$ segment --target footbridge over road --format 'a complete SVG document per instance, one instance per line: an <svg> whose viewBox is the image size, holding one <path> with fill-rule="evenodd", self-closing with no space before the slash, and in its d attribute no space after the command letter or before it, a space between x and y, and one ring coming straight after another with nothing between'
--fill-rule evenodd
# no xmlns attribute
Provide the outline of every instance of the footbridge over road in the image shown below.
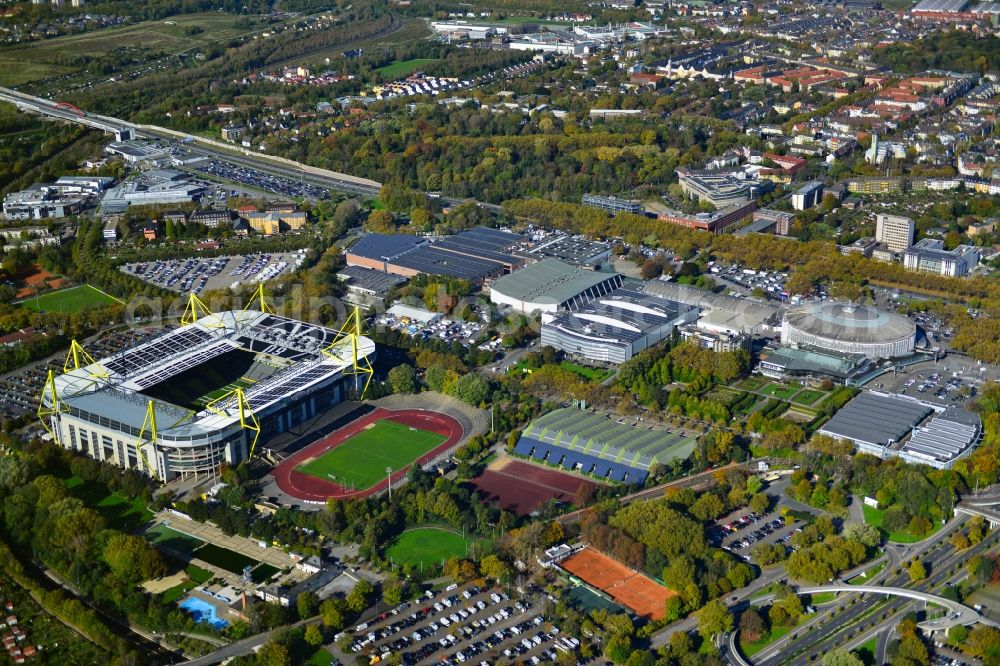
<svg viewBox="0 0 1000 666"><path fill-rule="evenodd" d="M831 584L822 586L798 588L797 593L802 594L813 594L827 592L850 593L864 593L881 594L912 599L941 606L947 609L948 613L944 618L925 621L918 624L919 628L926 631L946 630L954 626L969 626L981 621L981 617L977 611L958 602L937 595L906 588L872 585Z"/></svg>

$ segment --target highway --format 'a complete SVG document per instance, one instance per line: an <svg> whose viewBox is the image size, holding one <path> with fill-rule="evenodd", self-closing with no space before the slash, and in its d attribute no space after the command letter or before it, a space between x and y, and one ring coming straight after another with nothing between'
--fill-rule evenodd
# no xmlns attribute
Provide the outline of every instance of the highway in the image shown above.
<svg viewBox="0 0 1000 666"><path fill-rule="evenodd" d="M868 635L891 627L913 603L907 599L893 599L887 601L883 598L866 596L836 615L826 612L811 618L809 624L774 644L755 656L754 664L806 664L810 655L824 653L841 646L849 639L857 640L863 631ZM966 520L962 516L952 521L936 535L926 542L911 550L904 551L901 557L905 560L919 555L930 571L928 578L920 584L910 585L910 589L926 591L936 588L965 573L960 569L973 556L984 552L995 546L1000 538L1000 531L993 531L980 543L963 551L957 552L943 540ZM888 567L883 571L888 577L884 583L889 586L902 586L908 583L908 575L905 570L896 576ZM842 597L838 606L847 600Z"/></svg>
<svg viewBox="0 0 1000 666"><path fill-rule="evenodd" d="M315 167L281 157L264 155L233 145L152 125L139 125L120 119L70 109L55 102L9 89L0 87L0 100L13 103L23 110L113 133L129 130L137 137L176 144L196 156L200 156L337 191L355 195L378 196L382 185L378 181ZM467 199L439 197L443 203L453 206L468 202L495 212L501 211L500 206Z"/></svg>

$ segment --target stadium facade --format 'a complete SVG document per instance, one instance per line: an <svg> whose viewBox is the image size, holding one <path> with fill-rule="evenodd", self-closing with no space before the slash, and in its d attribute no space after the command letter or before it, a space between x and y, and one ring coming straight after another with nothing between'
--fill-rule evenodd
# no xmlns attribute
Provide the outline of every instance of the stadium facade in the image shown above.
<svg viewBox="0 0 1000 666"><path fill-rule="evenodd" d="M810 348L848 354L860 354L872 359L884 359L908 356L914 352L916 340L916 325L906 317L861 305L824 301L809 304L788 310L782 321L781 338L782 345Z"/></svg>
<svg viewBox="0 0 1000 666"><path fill-rule="evenodd" d="M623 363L645 349L671 336L676 327L697 321L698 308L622 288L595 299L578 309L554 315L544 315L541 331L541 344L594 361L612 363Z"/></svg>
<svg viewBox="0 0 1000 666"><path fill-rule="evenodd" d="M60 445L118 466L146 472L164 481L217 472L221 464L236 464L249 458L255 444L290 429L342 401L365 380L357 370L362 365L369 369L376 350L371 339L260 311L244 310L209 314L117 354L53 377L43 393L40 414Z"/></svg>

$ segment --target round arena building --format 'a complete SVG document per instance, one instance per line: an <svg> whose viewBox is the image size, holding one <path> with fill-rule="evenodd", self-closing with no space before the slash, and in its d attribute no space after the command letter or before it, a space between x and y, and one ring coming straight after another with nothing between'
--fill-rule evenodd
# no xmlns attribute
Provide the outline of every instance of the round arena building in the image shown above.
<svg viewBox="0 0 1000 666"><path fill-rule="evenodd" d="M824 301L793 308L787 311L782 322L781 338L782 344L795 347L804 346L843 353L862 354L869 358L876 359L906 356L913 353L916 340L916 325L906 317L867 306Z"/></svg>

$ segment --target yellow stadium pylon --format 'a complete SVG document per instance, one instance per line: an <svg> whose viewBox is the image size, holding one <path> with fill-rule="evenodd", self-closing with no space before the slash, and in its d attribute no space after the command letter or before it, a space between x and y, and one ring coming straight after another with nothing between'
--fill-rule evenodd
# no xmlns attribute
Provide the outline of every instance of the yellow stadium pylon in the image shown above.
<svg viewBox="0 0 1000 666"><path fill-rule="evenodd" d="M39 406L37 411L37 415L41 423L46 430L53 438L56 444L60 444L58 436L53 430L49 419L62 411L55 384L54 373L50 367L48 375L39 400ZM50 404L46 406L46 397L50 397Z"/></svg>
<svg viewBox="0 0 1000 666"><path fill-rule="evenodd" d="M64 373L68 373L74 370L78 370L82 368L88 368L87 373L97 379L107 380L110 376L107 369L99 365L95 359L74 339L68 352L63 367ZM90 366L97 366L96 369L89 369Z"/></svg>
<svg viewBox="0 0 1000 666"><path fill-rule="evenodd" d="M342 353L349 344L352 364L351 370L345 370L345 374L362 375L367 375L364 386L357 399L363 399L374 375L374 370L366 356L359 359L358 351L359 347L359 340L362 334L360 308L356 306L339 330L332 343L322 350L324 354L333 358L342 359Z"/></svg>
<svg viewBox="0 0 1000 666"><path fill-rule="evenodd" d="M259 303L258 310L263 313L274 314L274 310L267 303L265 296L264 284L260 283L257 287L246 306L242 310L247 311L250 307L256 303Z"/></svg>
<svg viewBox="0 0 1000 666"><path fill-rule="evenodd" d="M244 429L255 433L249 450L248 459L252 458L261 432L261 428L258 420L252 410L242 387L238 387L233 390L207 403L205 407L210 411L220 416L227 417L231 415L216 405L224 402L231 398L235 398L239 412L240 426Z"/></svg>
<svg viewBox="0 0 1000 666"><path fill-rule="evenodd" d="M225 328L225 323L205 305L194 292L190 292L188 302L181 319L181 325L189 325L205 317L211 317L215 319L215 322L206 324L209 328Z"/></svg>
<svg viewBox="0 0 1000 666"><path fill-rule="evenodd" d="M143 450L144 445L148 443L153 445L155 452L155 445L158 438L155 408L155 404L153 400L149 400L146 413L143 424L135 444L137 453L154 478L160 478L155 469L149 461Z"/></svg>

